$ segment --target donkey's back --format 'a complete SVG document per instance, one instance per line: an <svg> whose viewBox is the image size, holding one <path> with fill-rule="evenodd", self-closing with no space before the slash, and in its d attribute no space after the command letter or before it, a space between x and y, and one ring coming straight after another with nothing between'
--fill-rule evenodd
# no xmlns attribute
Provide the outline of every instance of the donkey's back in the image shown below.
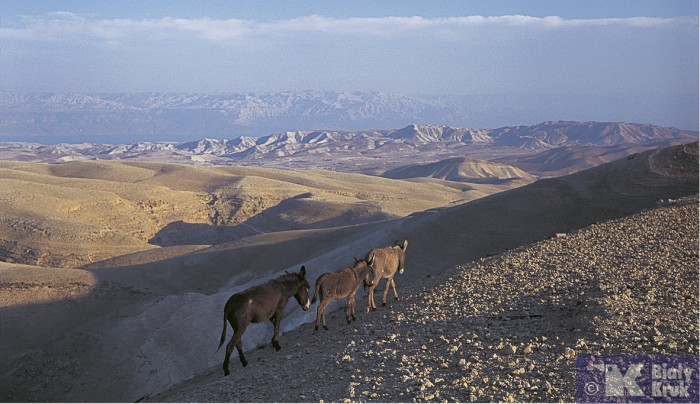
<svg viewBox="0 0 700 404"><path fill-rule="evenodd" d="M330 272L323 274L317 278L314 295L312 299L312 304L320 295L321 301L317 310L317 316L314 330L318 330L319 325L322 321L324 329L328 329L326 322L325 313L326 308L331 301L335 299L347 298L346 311L346 319L349 323L356 319L355 312L355 296L361 283L369 286L373 283L372 261L362 260L356 260L354 266L345 268L334 272Z"/></svg>
<svg viewBox="0 0 700 404"><path fill-rule="evenodd" d="M350 267L333 272L330 272L323 274L316 279L316 290L311 302L314 303L319 294L322 300L326 297L338 299L346 297L355 292L359 286L359 280Z"/></svg>
<svg viewBox="0 0 700 404"><path fill-rule="evenodd" d="M393 278L396 273L402 274L404 270L405 254L408 242L406 239L402 245L397 241L393 246L373 249L368 254L368 260L373 260L374 277L373 284L370 288L368 296L368 310L375 310L376 306L373 295L375 289L378 285L379 281L383 278L387 279L385 288L382 299L382 305L386 306L386 298L390 285L393 289L395 299L398 299L395 283Z"/></svg>
<svg viewBox="0 0 700 404"><path fill-rule="evenodd" d="M372 250L368 255L368 257L373 257L375 263L373 266L375 270L375 276L377 281L382 278L387 278L396 273L399 268L399 256L393 247L385 247L383 248L377 248Z"/></svg>
<svg viewBox="0 0 700 404"><path fill-rule="evenodd" d="M373 266L375 273L375 283L382 278L388 278L394 275L398 271L401 275L404 270L404 264L405 252L408 242L406 239L402 245L397 242L392 246L388 247L376 248L372 250L368 253L368 260L373 257L374 262L372 266Z"/></svg>

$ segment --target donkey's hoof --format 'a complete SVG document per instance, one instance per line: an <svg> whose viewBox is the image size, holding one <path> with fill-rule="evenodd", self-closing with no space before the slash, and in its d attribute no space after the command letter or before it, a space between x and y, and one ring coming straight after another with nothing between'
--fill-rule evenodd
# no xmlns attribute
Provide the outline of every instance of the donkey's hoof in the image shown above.
<svg viewBox="0 0 700 404"><path fill-rule="evenodd" d="M386 302L382 302L382 307L385 307L386 306Z"/></svg>
<svg viewBox="0 0 700 404"><path fill-rule="evenodd" d="M242 366L245 367L249 364L248 363L246 360L246 362L242 362Z"/></svg>
<svg viewBox="0 0 700 404"><path fill-rule="evenodd" d="M326 330L329 330L329 328L325 325L322 327Z"/></svg>
<svg viewBox="0 0 700 404"><path fill-rule="evenodd" d="M317 332L319 329L318 325L317 327L316 325L314 329L316 330L313 332Z"/></svg>
<svg viewBox="0 0 700 404"><path fill-rule="evenodd" d="M228 376L230 372L227 370L224 371L224 376Z"/></svg>

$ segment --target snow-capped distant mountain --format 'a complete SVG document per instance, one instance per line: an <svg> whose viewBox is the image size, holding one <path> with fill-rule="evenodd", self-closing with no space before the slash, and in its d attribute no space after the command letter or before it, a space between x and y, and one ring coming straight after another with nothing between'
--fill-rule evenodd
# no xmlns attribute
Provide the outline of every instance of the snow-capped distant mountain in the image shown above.
<svg viewBox="0 0 700 404"><path fill-rule="evenodd" d="M44 143L74 142L125 143L158 140L185 141L202 138L234 138L240 136L264 136L275 133L313 129L340 130L370 130L378 128L403 128L410 121L422 126L433 122L448 126L443 130L434 125L434 133L420 133L410 128L403 129L416 136L416 142L430 142L438 133L442 140L465 141L488 141L483 130L459 128L490 128L502 126L505 122L535 122L559 116L577 116L581 103L598 106L599 110L595 115L617 120L653 122L667 122L673 116L687 116L671 100L662 112L658 107L658 101L631 105L624 99L563 96L468 96L429 98L363 91L342 92L332 91L290 91L264 94L242 93L211 94L191 93L114 93L92 94L66 93L22 93L0 92L0 141L30 141ZM531 147L555 143L556 128L548 128L547 140L530 133Z"/></svg>
<svg viewBox="0 0 700 404"><path fill-rule="evenodd" d="M403 126L408 122L439 122L444 117L455 114L454 107L440 101L375 92L349 92L303 91L262 94L234 93L230 94L162 94L158 93L116 94L60 94L46 93L32 94L0 92L0 135L16 140L37 138L62 140L79 137L83 140L101 138L119 142L125 139L146 140L156 137L174 140L202 137L233 137L241 135L264 135L289 130L328 128L347 129L395 128Z"/></svg>

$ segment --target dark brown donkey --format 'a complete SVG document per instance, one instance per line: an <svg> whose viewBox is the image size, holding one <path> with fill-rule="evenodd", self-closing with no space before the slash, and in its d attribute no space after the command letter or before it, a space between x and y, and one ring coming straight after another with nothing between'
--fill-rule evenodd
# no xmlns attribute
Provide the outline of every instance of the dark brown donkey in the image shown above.
<svg viewBox="0 0 700 404"><path fill-rule="evenodd" d="M378 248L372 250L368 253L367 260L373 259L374 279L373 285L370 287L368 295L368 310L376 310L373 293L382 278L387 278L387 280L382 300L382 306L386 305L387 294L390 286L392 287L395 299L399 299L396 290L395 283L393 278L397 271L401 275L404 271L405 252L408 244L406 239L402 246L397 240L394 245L390 247Z"/></svg>
<svg viewBox="0 0 700 404"><path fill-rule="evenodd" d="M356 319L355 312L355 296L362 281L367 286L371 286L373 281L374 275L371 265L373 261L364 259L358 260L356 258L353 266L344 268L337 271L325 273L317 278L315 286L315 292L311 302L314 303L320 294L321 301L317 309L317 316L315 324L315 329L317 332L322 318L323 326L328 331L325 314L326 307L335 299L347 298L346 311L346 319L349 323Z"/></svg>
<svg viewBox="0 0 700 404"><path fill-rule="evenodd" d="M234 346L238 349L240 362L247 367L247 362L244 356L242 348L242 336L249 324L270 321L274 324L274 334L271 343L278 352L281 348L279 341L279 331L284 309L287 304L289 298L293 295L304 311L308 310L310 306L308 294L310 286L306 278L306 271L303 265L299 273L289 273L231 296L226 303L224 310L224 322L219 347L220 348L225 340L227 327L226 322L230 323L234 331L233 337L227 345L225 359L223 365L224 374L229 375L229 360Z"/></svg>

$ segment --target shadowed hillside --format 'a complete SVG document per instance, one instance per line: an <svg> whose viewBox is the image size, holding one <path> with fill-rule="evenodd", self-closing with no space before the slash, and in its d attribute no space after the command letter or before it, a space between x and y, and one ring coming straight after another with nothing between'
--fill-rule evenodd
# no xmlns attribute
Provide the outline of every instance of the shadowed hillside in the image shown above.
<svg viewBox="0 0 700 404"><path fill-rule="evenodd" d="M629 156L641 152L679 144L688 143L683 141L665 140L665 141L646 143L629 143L611 146L577 145L559 147L532 155L522 156L511 156L499 158L494 161L513 165L530 173L543 177L555 177L569 174Z"/></svg>
<svg viewBox="0 0 700 404"><path fill-rule="evenodd" d="M380 307L377 312L359 314L358 322L347 325L341 310L329 322L330 330L315 332L309 324L286 334L287 346L280 354L271 349L254 350L246 355L250 363L245 369L235 362L231 375L224 377L218 365L147 400L155 402L305 401L356 402L554 402L575 400L575 360L579 354L635 354L698 355L698 203L696 194L644 212L601 223L447 269L412 282L398 277L400 300L388 299L388 307ZM258 381L273 375L278 382L260 389ZM320 376L321 383L307 383L308 374L299 368ZM645 301L644 310L639 310L639 301ZM405 275L417 267L407 267Z"/></svg>

